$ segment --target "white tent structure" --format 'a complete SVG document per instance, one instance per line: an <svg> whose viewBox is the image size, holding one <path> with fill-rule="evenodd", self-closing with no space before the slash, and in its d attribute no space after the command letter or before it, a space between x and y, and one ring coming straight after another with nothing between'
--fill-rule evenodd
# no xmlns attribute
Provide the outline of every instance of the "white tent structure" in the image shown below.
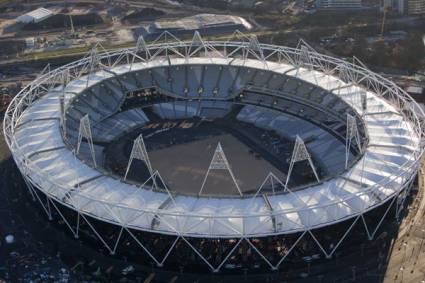
<svg viewBox="0 0 425 283"><path fill-rule="evenodd" d="M39 8L37 9L20 16L16 18L16 22L25 24L32 23L37 23L42 21L52 16L53 14L54 13L50 10L45 8Z"/></svg>

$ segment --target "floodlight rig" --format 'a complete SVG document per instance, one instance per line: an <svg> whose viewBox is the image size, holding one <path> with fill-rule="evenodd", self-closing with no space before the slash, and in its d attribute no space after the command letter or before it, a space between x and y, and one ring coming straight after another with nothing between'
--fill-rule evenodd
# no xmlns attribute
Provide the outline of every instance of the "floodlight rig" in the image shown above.
<svg viewBox="0 0 425 283"><path fill-rule="evenodd" d="M149 173L151 177L153 176L153 172L149 158L147 152L142 134L140 134L134 141L129 160L125 174L124 179L125 181L126 179L131 165L134 159L138 159L139 160L144 161L149 171Z"/></svg>
<svg viewBox="0 0 425 283"><path fill-rule="evenodd" d="M94 165L95 169L97 167L94 148L91 129L90 123L89 114L84 115L80 120L79 132L78 137L77 149L76 153L79 154L80 149L82 141L84 137L87 141L89 145L92 158Z"/></svg>
<svg viewBox="0 0 425 283"><path fill-rule="evenodd" d="M231 169L227 159L223 150L220 142L219 142L215 151L212 159L204 179L200 190L198 194L199 195L201 195L206 182L207 178L209 174L210 170L227 170L229 173L238 191L241 196L243 195L238 184L234 175Z"/></svg>
<svg viewBox="0 0 425 283"><path fill-rule="evenodd" d="M286 189L293 169L294 163L306 160L308 160L309 164L312 169L315 176L318 182L320 182L320 180L313 163L310 155L305 145L303 140L297 135L296 137L295 144L293 152L291 159L286 181L285 184Z"/></svg>

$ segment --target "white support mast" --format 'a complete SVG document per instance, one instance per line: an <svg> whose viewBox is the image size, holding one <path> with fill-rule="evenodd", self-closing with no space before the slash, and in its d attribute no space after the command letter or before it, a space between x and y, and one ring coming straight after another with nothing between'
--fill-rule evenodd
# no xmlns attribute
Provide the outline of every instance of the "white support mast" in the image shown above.
<svg viewBox="0 0 425 283"><path fill-rule="evenodd" d="M193 36L192 41L186 53L186 60L188 56L189 57L190 57L198 52L199 50L204 49L205 55L207 55L207 50L205 46L204 42L199 32L197 31L195 31Z"/></svg>
<svg viewBox="0 0 425 283"><path fill-rule="evenodd" d="M78 138L77 149L76 153L79 154L80 149L82 141L84 137L88 142L94 165L94 167L97 167L94 148L91 129L90 123L89 114L84 115L80 120L80 124Z"/></svg>
<svg viewBox="0 0 425 283"><path fill-rule="evenodd" d="M60 116L60 124L62 128L64 137L66 137L66 122L65 103L65 93L66 85L69 83L70 79L69 69L67 69L62 72L61 76L61 80L62 90L60 95L59 96Z"/></svg>
<svg viewBox="0 0 425 283"><path fill-rule="evenodd" d="M310 70L312 69L312 64L310 55L310 51L309 51L307 46L303 45L302 44L300 48L299 61L300 65Z"/></svg>
<svg viewBox="0 0 425 283"><path fill-rule="evenodd" d="M358 129L356 119L355 117L349 114L347 114L347 121L346 142L346 152L345 167L347 170L352 140L354 139L357 145L359 152L362 152L360 139L360 135Z"/></svg>
<svg viewBox="0 0 425 283"><path fill-rule="evenodd" d="M249 40L248 51L249 51L260 60L264 63L265 63L265 60L263 51L257 37L255 35L251 35L249 38ZM245 55L248 56L248 54Z"/></svg>
<svg viewBox="0 0 425 283"><path fill-rule="evenodd" d="M215 151L212 159L204 179L200 190L198 194L199 195L201 195L203 191L207 178L209 174L210 170L227 170L229 173L240 195L242 196L242 193L234 175L231 169L227 159L225 155L220 142L219 142Z"/></svg>
<svg viewBox="0 0 425 283"><path fill-rule="evenodd" d="M366 113L367 115L367 93L366 91L362 91L361 96L362 113L363 117Z"/></svg>
<svg viewBox="0 0 425 283"><path fill-rule="evenodd" d="M146 42L143 36L139 36L139 37L136 44L136 53L143 52L145 52L145 57L148 61L151 56L149 49L148 50Z"/></svg>
<svg viewBox="0 0 425 283"><path fill-rule="evenodd" d="M320 182L320 180L316 171L315 167L304 143L302 139L297 135L296 138L292 156L291 159L288 173L287 178L285 183L285 187L287 187L293 169L294 163L306 160L308 160L309 164L312 169L315 176L318 182Z"/></svg>
<svg viewBox="0 0 425 283"><path fill-rule="evenodd" d="M60 125L62 129L64 137L66 137L66 133L65 116L65 102L64 93L62 93L59 95L59 99L60 115Z"/></svg>
<svg viewBox="0 0 425 283"><path fill-rule="evenodd" d="M134 159L138 159L139 160L144 161L149 171L150 176L154 175L153 174L153 171L151 165L147 152L142 134L140 134L134 141L129 160L127 168L125 173L124 180L126 180L129 171L132 163Z"/></svg>

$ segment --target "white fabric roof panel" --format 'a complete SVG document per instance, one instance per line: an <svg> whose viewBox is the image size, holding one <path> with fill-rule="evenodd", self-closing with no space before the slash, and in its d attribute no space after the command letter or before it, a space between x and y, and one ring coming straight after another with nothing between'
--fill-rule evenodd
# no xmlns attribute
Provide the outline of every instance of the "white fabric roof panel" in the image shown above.
<svg viewBox="0 0 425 283"><path fill-rule="evenodd" d="M350 217L371 206L377 204L401 189L401 178L395 178L387 188L376 184L388 176L399 174L414 174L403 167L405 162L414 162L413 151L418 148L419 140L412 131L412 127L404 122L401 115L387 113L397 111L386 102L368 93L368 111L381 112L386 114L366 114L366 126L374 146L368 147L367 152L352 168L341 177L335 178L312 187L283 194L269 195L268 200L272 209L268 208L261 195L255 199L223 198L199 198L187 196L177 196L174 203L166 202L169 197L165 192L155 192L124 183L107 176L98 178L99 172L76 159L68 149L61 149L48 152L35 154L31 159L40 171L29 176L41 189L58 197L85 213L114 222L125 223L135 228L173 233L189 234L193 236L232 237L243 234L252 235L263 235L277 233L287 233L323 225ZM38 121L28 122L35 119L58 117L58 92L52 92L37 101L22 114L21 125L15 134L23 153L28 154L33 151L62 146L61 140L53 136L60 136L57 120L47 120L42 123ZM329 90L345 85L341 80L321 74L314 76L312 72L304 69L296 75L299 79L320 85ZM184 59L170 58L172 64L226 64L227 59L215 58L206 58ZM270 118L270 126L285 127L286 134L295 135L300 127L297 120L293 126L289 119L283 119L279 116ZM340 93L334 92L356 108L360 109L361 99L354 99L350 92L360 93L355 87L340 88ZM84 77L70 83L66 89L67 92L80 93L86 87L87 81ZM148 64L138 62L132 66L132 72L155 66L168 65L168 61L153 61ZM245 110L238 115L249 121L263 123L261 115ZM103 72L90 76L89 86L112 76L109 72ZM290 65L270 63L268 69L281 73L293 69ZM247 60L243 65L262 69L265 66L254 60ZM130 69L125 66L120 66L113 69L115 73L122 74ZM364 183L377 187L372 191L361 186L357 183ZM330 152L334 144L326 142L322 144ZM91 179L77 189L72 186L82 181ZM243 61L235 58L231 65L242 65ZM63 190L51 186L54 182L67 188ZM49 174L49 180L43 180L42 172ZM310 132L320 134L313 126ZM41 145L41 140L49 140L45 145ZM360 172L364 163L365 172ZM163 203L167 203L166 207L160 208ZM296 74L295 69L288 74ZM412 149L400 148L401 145Z"/></svg>

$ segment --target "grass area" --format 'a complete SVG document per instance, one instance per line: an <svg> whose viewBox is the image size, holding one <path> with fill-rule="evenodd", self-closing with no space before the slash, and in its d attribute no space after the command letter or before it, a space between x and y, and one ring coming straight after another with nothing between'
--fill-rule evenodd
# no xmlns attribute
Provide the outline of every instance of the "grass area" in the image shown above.
<svg viewBox="0 0 425 283"><path fill-rule="evenodd" d="M12 1L10 0L0 0L0 6L3 5L7 4L11 2L13 2L13 0Z"/></svg>
<svg viewBox="0 0 425 283"><path fill-rule="evenodd" d="M48 51L41 51L29 53L24 53L19 55L18 60L26 61L51 59L72 56L78 56L86 54L91 50L91 46L86 46L82 47L73 47L56 50ZM116 44L112 44L102 43L102 45L107 51L111 51L120 49L134 47L136 42L127 42L129 43ZM231 35L224 35L226 36L202 37L206 40L224 40L228 39ZM250 34L256 34L257 36L261 36L267 33L269 34L274 32L262 32L248 33L243 33L247 35Z"/></svg>

